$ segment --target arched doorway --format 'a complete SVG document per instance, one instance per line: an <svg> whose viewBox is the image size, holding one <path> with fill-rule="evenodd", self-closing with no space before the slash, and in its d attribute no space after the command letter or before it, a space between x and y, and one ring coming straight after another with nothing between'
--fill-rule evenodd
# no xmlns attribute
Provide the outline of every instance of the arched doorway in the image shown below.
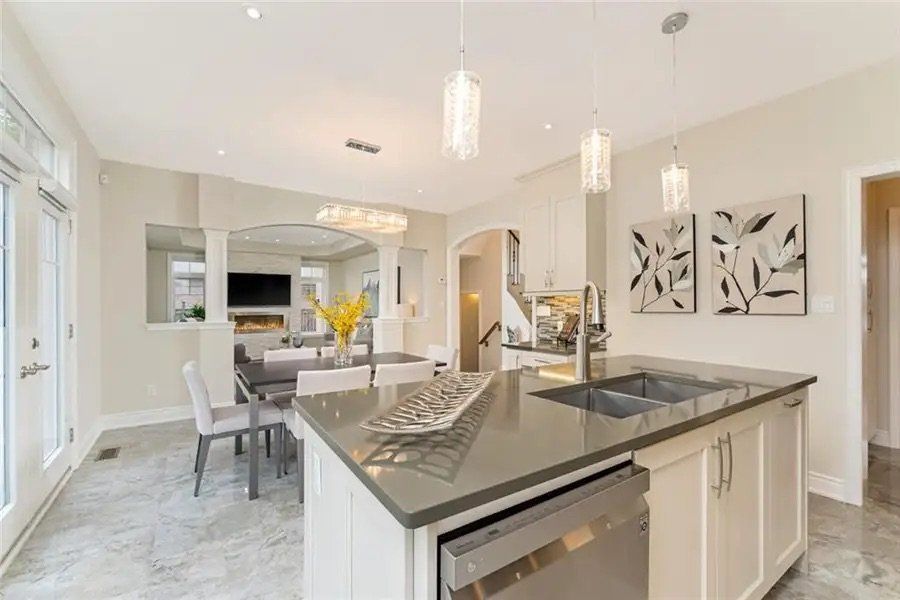
<svg viewBox="0 0 900 600"><path fill-rule="evenodd" d="M460 369L465 370L499 370L501 366L501 344L507 341L507 329L530 332L530 310L525 311L520 290L516 288L520 267L518 263L519 248L518 225L514 223L496 223L475 228L460 236L448 246L447 331L448 344L460 348Z"/></svg>

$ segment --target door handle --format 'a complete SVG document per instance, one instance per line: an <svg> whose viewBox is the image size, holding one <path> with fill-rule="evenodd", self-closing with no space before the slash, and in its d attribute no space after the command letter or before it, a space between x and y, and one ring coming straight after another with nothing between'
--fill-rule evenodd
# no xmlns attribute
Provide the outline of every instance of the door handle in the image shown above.
<svg viewBox="0 0 900 600"><path fill-rule="evenodd" d="M30 365L22 366L20 370L20 379L24 379L31 375L36 375L38 372L48 370L51 365L47 364L39 364L34 362Z"/></svg>
<svg viewBox="0 0 900 600"><path fill-rule="evenodd" d="M728 447L728 475L727 479L724 479L723 482L727 486L725 490L730 492L733 476L733 448L731 436L731 432L727 432L725 440L721 443L727 443Z"/></svg>
<svg viewBox="0 0 900 600"><path fill-rule="evenodd" d="M724 459L721 438L717 437L717 442L714 447L718 450L719 459L718 463L719 467L719 485L711 485L711 488L716 491L717 495L716 494L717 499L721 497L723 482L724 469L723 462Z"/></svg>
<svg viewBox="0 0 900 600"><path fill-rule="evenodd" d="M792 399L786 400L784 402L784 406L790 408L798 406L803 403L803 398L796 398Z"/></svg>

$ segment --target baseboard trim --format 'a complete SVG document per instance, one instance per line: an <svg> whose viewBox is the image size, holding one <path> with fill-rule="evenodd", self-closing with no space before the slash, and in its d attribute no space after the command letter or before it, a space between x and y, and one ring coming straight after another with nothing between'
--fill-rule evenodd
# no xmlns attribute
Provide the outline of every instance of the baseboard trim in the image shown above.
<svg viewBox="0 0 900 600"><path fill-rule="evenodd" d="M890 434L887 430L877 429L874 436L870 441L872 444L884 447L890 448L894 447L891 442Z"/></svg>
<svg viewBox="0 0 900 600"><path fill-rule="evenodd" d="M101 422L102 416L96 420L90 430L82 437L80 442L76 445L76 455L73 468L78 469L90 452L104 430Z"/></svg>
<svg viewBox="0 0 900 600"><path fill-rule="evenodd" d="M107 414L101 416L101 431L116 429L127 428L191 419L194 417L192 405L180 405L176 406L137 411ZM213 404L213 408L233 405L233 402Z"/></svg>
<svg viewBox="0 0 900 600"><path fill-rule="evenodd" d="M843 479L837 478L832 476L810 471L808 475L809 487L809 492L845 503L849 502L845 496L845 483Z"/></svg>
<svg viewBox="0 0 900 600"><path fill-rule="evenodd" d="M72 474L74 469L69 468L41 505L38 510L5 555L0 562L0 580L30 538L33 532L45 515L69 480Z"/></svg>

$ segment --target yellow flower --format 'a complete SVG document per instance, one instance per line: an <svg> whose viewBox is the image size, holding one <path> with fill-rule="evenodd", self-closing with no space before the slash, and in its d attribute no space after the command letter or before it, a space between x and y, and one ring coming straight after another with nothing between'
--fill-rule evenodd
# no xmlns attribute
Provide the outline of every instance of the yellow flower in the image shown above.
<svg viewBox="0 0 900 600"><path fill-rule="evenodd" d="M336 294L333 305L324 305L312 294L308 296L308 300L315 310L317 316L327 322L335 332L336 336L345 337L353 333L357 327L359 322L364 315L369 305L368 295L364 291L354 298L345 293Z"/></svg>

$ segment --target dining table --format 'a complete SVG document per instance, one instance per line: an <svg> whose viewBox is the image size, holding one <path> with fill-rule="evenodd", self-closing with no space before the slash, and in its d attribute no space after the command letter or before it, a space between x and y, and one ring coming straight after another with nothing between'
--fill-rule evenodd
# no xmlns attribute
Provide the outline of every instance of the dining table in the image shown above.
<svg viewBox="0 0 900 600"><path fill-rule="evenodd" d="M305 371L331 370L336 368L333 357L318 357L306 359L267 362L259 360L235 364L235 381L240 391L249 402L249 426L248 430L249 444L248 452L249 462L249 474L248 497L252 500L258 498L259 456L259 397L274 393L281 393L296 389L298 372ZM381 352L353 356L353 366L368 365L373 373L379 364L396 364L411 363L429 360L428 358L400 352ZM434 366L439 367L447 366L444 362L436 361Z"/></svg>

